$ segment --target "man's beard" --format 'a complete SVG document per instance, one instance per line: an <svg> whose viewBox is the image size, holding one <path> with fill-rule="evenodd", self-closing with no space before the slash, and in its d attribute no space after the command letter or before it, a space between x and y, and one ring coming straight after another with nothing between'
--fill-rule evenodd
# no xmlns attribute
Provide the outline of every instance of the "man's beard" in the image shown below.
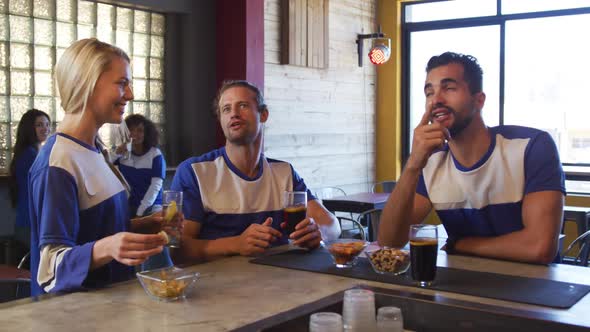
<svg viewBox="0 0 590 332"><path fill-rule="evenodd" d="M229 135L226 137L228 141L234 145L239 146L247 145L251 144L256 141L257 137L261 134L261 132L255 133L256 134L246 132L241 135L239 135L233 136Z"/></svg>
<svg viewBox="0 0 590 332"><path fill-rule="evenodd" d="M449 128L448 128L450 136L455 137L461 133L465 128L469 126L473 119L473 114L471 111L466 117L459 119L455 116L456 122ZM453 109L453 114L455 114Z"/></svg>
<svg viewBox="0 0 590 332"><path fill-rule="evenodd" d="M250 144L253 140L252 138L246 135L240 135L242 136L232 137L228 137L227 140L231 143L238 146L242 145L246 145Z"/></svg>
<svg viewBox="0 0 590 332"><path fill-rule="evenodd" d="M455 120L452 126L448 128L449 133L451 137L455 137L458 135L472 122L473 118L474 111L469 112L465 117L459 117L454 109L448 106L437 104L433 109L440 108L444 108L450 112Z"/></svg>

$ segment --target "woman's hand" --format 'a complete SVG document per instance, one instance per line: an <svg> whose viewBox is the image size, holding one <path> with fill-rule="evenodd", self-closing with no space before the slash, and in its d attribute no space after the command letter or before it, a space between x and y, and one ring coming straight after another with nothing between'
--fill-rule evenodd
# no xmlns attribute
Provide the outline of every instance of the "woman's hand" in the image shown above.
<svg viewBox="0 0 590 332"><path fill-rule="evenodd" d="M122 264L132 266L138 265L144 262L151 256L161 252L165 243L165 239L162 235L156 234L140 234L125 232L120 232L110 236L106 237L96 242L93 248L91 269L95 269L107 264L114 259Z"/></svg>
<svg viewBox="0 0 590 332"><path fill-rule="evenodd" d="M161 211L159 211L147 216L134 218L131 219L131 226L130 230L135 233L148 234L155 234L161 231L164 219Z"/></svg>

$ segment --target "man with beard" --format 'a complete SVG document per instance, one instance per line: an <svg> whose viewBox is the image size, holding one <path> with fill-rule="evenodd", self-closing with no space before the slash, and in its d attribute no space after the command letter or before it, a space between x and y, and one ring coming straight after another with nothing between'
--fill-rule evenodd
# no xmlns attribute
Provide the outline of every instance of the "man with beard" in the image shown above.
<svg viewBox="0 0 590 332"><path fill-rule="evenodd" d="M411 154L382 214L378 240L381 245L402 246L407 242L410 225L422 222L433 207L449 235L445 249L448 254L456 253L543 264L550 263L556 258L565 192L564 177L556 146L549 134L533 128L510 126L486 127L481 113L486 97L482 90L482 69L473 56L447 52L430 59L426 68L427 76L424 88L426 99L426 110L414 132Z"/></svg>
<svg viewBox="0 0 590 332"><path fill-rule="evenodd" d="M269 111L258 88L247 81L228 81L223 84L214 103L215 112L226 138L226 146L198 157L191 158L180 164L174 177L171 189L184 191L183 212L185 216L181 248L173 255L180 260L192 262L209 260L229 255L252 255L262 253L273 245L287 244L287 238L291 239L293 244L305 248L313 249L319 247L321 239L330 240L339 237L340 229L336 218L321 205L307 188L304 182L289 163L266 158L262 152L263 142L263 125L269 117ZM307 191L308 198L306 219L299 222L291 234L282 234L282 196L285 191Z"/></svg>

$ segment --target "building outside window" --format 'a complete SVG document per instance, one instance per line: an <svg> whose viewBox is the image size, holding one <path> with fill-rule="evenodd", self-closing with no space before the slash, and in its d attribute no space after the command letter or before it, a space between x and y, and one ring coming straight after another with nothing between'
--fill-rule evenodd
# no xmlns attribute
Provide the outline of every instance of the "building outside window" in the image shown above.
<svg viewBox="0 0 590 332"><path fill-rule="evenodd" d="M133 79L132 84L135 100L128 104L127 114L138 113L150 118L157 126L163 139L164 109L164 40L165 19L163 14L80 0L0 0L0 174L6 174L16 139L16 129L22 114L31 108L37 108L51 115L53 130L63 118L64 114L60 106L59 97L53 75L55 65L66 48L76 40L93 37L118 46L127 52L131 58ZM104 126L99 133L107 146L112 144L111 126Z"/></svg>
<svg viewBox="0 0 590 332"><path fill-rule="evenodd" d="M483 88L487 96L482 114L485 122L489 127L501 124L529 126L544 130L551 134L559 149L560 157L567 175L566 188L570 193L590 193L590 179L578 175L590 174L590 108L585 97L590 89L590 68L587 64L590 57L590 43L585 42L585 32L590 31L590 2L586 0L454 0L450 1L434 1L410 2L402 5L403 61L405 65L403 81L408 83L403 94L405 136L404 141L404 159L408 156L411 147L412 133L424 112L425 97L423 91L426 63L431 56L450 51L473 55L479 60L484 72Z"/></svg>

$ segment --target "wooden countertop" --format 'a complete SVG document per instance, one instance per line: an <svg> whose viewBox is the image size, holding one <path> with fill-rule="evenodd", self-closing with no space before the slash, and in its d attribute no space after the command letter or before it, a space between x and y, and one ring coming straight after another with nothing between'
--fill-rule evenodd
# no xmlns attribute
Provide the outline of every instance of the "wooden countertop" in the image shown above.
<svg viewBox="0 0 590 332"><path fill-rule="evenodd" d="M223 331L239 327L360 284L384 288L409 290L416 293L435 294L455 299L501 306L507 308L516 308L551 314L563 321L590 326L590 322L587 318L590 311L590 295L587 295L570 309L562 310L425 289L420 289L322 274L251 264L246 257L232 257L188 268L202 273L196 289L187 300L169 303L157 302L146 295L137 280L117 284L103 290L49 297L33 303L28 299L2 304L0 308L1 329L8 331L146 331ZM556 280L590 285L590 269L566 265L540 266L461 256L448 256L441 251L438 265L481 271L491 271L505 274Z"/></svg>

